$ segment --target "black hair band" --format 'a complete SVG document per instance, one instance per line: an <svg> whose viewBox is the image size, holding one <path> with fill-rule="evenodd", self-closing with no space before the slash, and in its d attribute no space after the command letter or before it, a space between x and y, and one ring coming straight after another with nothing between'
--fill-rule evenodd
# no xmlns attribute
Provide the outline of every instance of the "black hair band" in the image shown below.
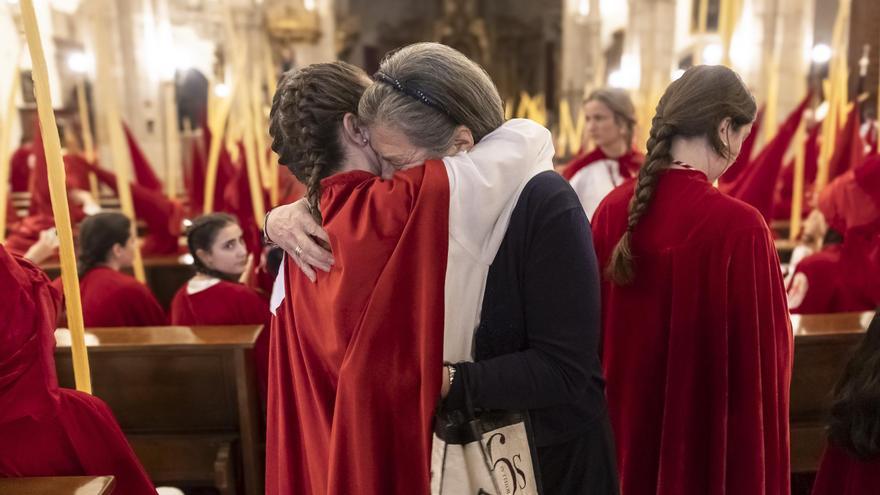
<svg viewBox="0 0 880 495"><path fill-rule="evenodd" d="M455 120L447 109L435 99L417 88L411 88L404 83L381 72L374 73L374 79L380 82L387 84L399 92L417 100L428 106L437 110Z"/></svg>

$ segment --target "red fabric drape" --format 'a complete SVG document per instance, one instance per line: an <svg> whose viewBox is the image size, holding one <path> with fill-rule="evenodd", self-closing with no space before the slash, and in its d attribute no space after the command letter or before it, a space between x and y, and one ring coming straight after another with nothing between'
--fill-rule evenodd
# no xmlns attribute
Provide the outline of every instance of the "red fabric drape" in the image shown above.
<svg viewBox="0 0 880 495"><path fill-rule="evenodd" d="M864 270L866 265L853 259L854 258L867 262L852 248L845 250L843 245L833 245L805 258L797 265L796 274L803 274L808 282L807 292L802 302L796 307L791 309L792 314L817 314L870 311L875 309L880 301L874 300L850 277L854 276L850 263L855 262L858 266L857 270Z"/></svg>
<svg viewBox="0 0 880 495"><path fill-rule="evenodd" d="M764 218L768 221L773 218L774 195L785 155L796 133L804 112L812 96L808 94L802 101L787 117L774 137L761 151L758 155L748 166L735 182L728 187L721 187L721 190L757 208Z"/></svg>
<svg viewBox="0 0 880 495"><path fill-rule="evenodd" d="M130 153L133 168L135 176L134 182L143 187L150 190L160 192L162 191L162 183L155 173L152 166L140 147L135 137L126 123L122 123Z"/></svg>
<svg viewBox="0 0 880 495"><path fill-rule="evenodd" d="M833 444L829 444L826 448L813 486L812 495L875 495L880 487L880 459L868 460L859 460Z"/></svg>
<svg viewBox="0 0 880 495"><path fill-rule="evenodd" d="M336 262L331 273L319 273L317 283L311 284L288 258L286 264L285 297L273 322L273 337L270 353L270 382L267 444L267 493L356 494L428 493L432 419L439 393L442 363L444 290L447 253L449 193L448 179L442 162L430 161L426 165L399 172L392 181L384 181L365 172L339 174L323 181L322 212Z"/></svg>
<svg viewBox="0 0 880 495"><path fill-rule="evenodd" d="M116 482L116 492L135 495L155 495L155 489L131 449L108 407L98 398L58 387L54 359L54 330L60 296L40 269L26 261L12 257L0 246L0 343L0 439L0 477L114 475Z"/></svg>
<svg viewBox="0 0 880 495"><path fill-rule="evenodd" d="M11 192L24 192L28 191L30 174L31 172L28 163L29 158L33 152L33 146L30 144L24 144L16 149L10 158L10 182Z"/></svg>
<svg viewBox="0 0 880 495"><path fill-rule="evenodd" d="M582 153L572 159L565 167L562 172L563 177L569 180L582 169L591 164L601 160L609 159L599 147L597 147L589 153ZM630 150L629 152L621 156L616 159L619 165L619 170L622 177L629 178L638 174L639 169L644 162L644 156L636 150Z"/></svg>
<svg viewBox="0 0 880 495"><path fill-rule="evenodd" d="M603 357L609 410L616 439L622 493L662 495L785 494L789 493L788 411L792 337L779 262L768 227L757 210L716 190L699 171L669 170L660 177L649 210L633 232L632 247L635 258L635 282L624 287L602 280ZM628 207L634 191L634 180L615 189L597 210L592 225L599 266L607 267L612 251L627 227Z"/></svg>
<svg viewBox="0 0 880 495"><path fill-rule="evenodd" d="M818 159L819 151L818 136L822 125L816 124L810 129L805 143L804 186L804 195L802 216L807 216L812 208L811 203L812 190L818 171ZM773 210L775 219L786 220L791 219L791 210L793 194L794 166L794 160L791 160L782 171L777 189L775 204Z"/></svg>
<svg viewBox="0 0 880 495"><path fill-rule="evenodd" d="M830 162L829 169L829 181L833 180L837 177L859 166L864 161L864 143L861 137L860 130L860 105L854 104L847 117L846 123L844 127L836 137L835 149Z"/></svg>
<svg viewBox="0 0 880 495"><path fill-rule="evenodd" d="M166 314L148 287L129 275L102 266L92 269L81 278L80 285L84 320L86 327L147 326L162 326L168 323Z"/></svg>
<svg viewBox="0 0 880 495"><path fill-rule="evenodd" d="M735 161L731 166L718 180L720 185L729 187L739 179L741 174L745 171L751 162L754 149L757 139L760 135L763 124L764 110L763 106L757 114L750 133L744 141L740 153Z"/></svg>

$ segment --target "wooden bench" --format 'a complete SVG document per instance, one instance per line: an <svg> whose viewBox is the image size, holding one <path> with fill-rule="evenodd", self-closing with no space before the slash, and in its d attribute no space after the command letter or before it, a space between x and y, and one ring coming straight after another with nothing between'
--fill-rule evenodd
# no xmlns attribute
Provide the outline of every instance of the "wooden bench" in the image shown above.
<svg viewBox="0 0 880 495"><path fill-rule="evenodd" d="M793 473L806 473L816 471L825 447L826 428L829 418L833 389L855 348L861 341L874 312L818 315L792 315L795 345L791 391L790 417L791 439L791 464Z"/></svg>
<svg viewBox="0 0 880 495"><path fill-rule="evenodd" d="M243 493L255 495L262 492L264 472L264 421L259 401L253 363L253 346L262 326L243 326L186 327L89 328L87 334L93 392L108 404L146 470L157 485L188 486L214 486L223 494ZM55 354L59 383L64 387L74 387L70 348L59 344Z"/></svg>
<svg viewBox="0 0 880 495"><path fill-rule="evenodd" d="M81 477L43 477L21 478L0 478L0 495L107 495L112 493L115 482L113 476L101 476L95 477L83 476Z"/></svg>
<svg viewBox="0 0 880 495"><path fill-rule="evenodd" d="M148 285L155 296L164 309L168 310L175 294L195 273L191 265L181 264L178 256L163 256L161 257L150 257L144 258L144 267ZM41 267L50 278L54 279L60 276L60 266L57 260L50 263L44 263Z"/></svg>

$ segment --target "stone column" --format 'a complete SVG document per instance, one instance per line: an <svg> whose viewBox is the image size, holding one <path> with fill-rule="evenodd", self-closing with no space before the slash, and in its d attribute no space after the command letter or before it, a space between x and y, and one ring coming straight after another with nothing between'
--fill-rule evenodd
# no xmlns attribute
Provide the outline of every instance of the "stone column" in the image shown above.
<svg viewBox="0 0 880 495"><path fill-rule="evenodd" d="M601 17L599 0L563 0L562 17L561 70L560 99L567 99L572 108L577 108L585 93L598 84L603 71L601 39ZM589 5L589 12L585 17L580 10L581 5Z"/></svg>

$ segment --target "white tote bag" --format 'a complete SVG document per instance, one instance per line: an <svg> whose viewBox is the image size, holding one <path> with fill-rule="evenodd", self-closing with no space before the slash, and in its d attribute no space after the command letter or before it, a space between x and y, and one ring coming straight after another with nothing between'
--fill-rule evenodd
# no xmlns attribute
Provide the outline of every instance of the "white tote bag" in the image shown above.
<svg viewBox="0 0 880 495"><path fill-rule="evenodd" d="M516 412L485 412L468 420L465 414L458 412L447 414L441 411L436 416L435 430L432 447L431 470L431 495L541 495L530 439L530 431L527 414Z"/></svg>

